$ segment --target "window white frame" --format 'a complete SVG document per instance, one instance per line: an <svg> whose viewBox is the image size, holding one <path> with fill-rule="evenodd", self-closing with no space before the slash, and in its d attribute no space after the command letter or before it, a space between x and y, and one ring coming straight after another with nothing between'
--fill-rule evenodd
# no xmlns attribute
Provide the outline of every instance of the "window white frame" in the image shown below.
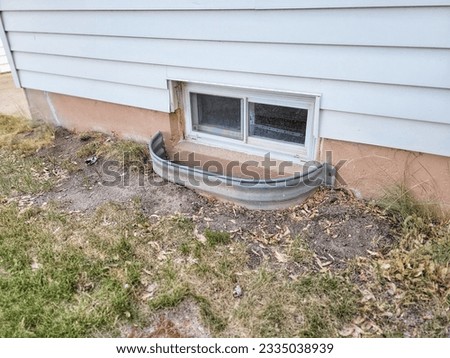
<svg viewBox="0 0 450 358"><path fill-rule="evenodd" d="M320 103L320 94L311 94L246 88L194 83L183 83L183 106L185 111L186 139L207 145L262 156L269 152L273 158L298 162L314 160L316 155L318 140L318 123ZM249 115L248 106L249 102L305 109L308 113L304 145L250 136L248 132L249 126ZM191 106L191 93L237 98L242 98L241 119L241 125L243 129L243 139L234 139L222 136L193 130L193 110Z"/></svg>

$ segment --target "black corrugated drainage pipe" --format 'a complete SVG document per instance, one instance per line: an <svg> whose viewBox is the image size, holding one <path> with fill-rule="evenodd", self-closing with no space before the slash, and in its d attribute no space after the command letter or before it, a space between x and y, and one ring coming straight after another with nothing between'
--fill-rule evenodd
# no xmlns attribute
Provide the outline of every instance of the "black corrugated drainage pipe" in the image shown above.
<svg viewBox="0 0 450 358"><path fill-rule="evenodd" d="M162 133L158 131L151 140L149 146L154 172L166 180L234 202L251 209L260 209L267 210L283 208L300 203L304 200L316 189L320 186L333 186L335 178L335 168L329 164L321 164L317 162L309 162L305 164L303 173L298 173L292 176L273 179L248 179L228 176L206 171L196 167L191 167L173 162L168 159L164 144Z"/></svg>

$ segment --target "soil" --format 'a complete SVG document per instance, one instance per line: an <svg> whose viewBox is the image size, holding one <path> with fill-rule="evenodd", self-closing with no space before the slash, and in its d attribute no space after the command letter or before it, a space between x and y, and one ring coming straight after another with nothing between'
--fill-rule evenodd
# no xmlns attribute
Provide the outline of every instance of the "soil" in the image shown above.
<svg viewBox="0 0 450 358"><path fill-rule="evenodd" d="M182 214L193 219L201 233L207 226L213 230L227 231L237 238L254 238L256 243L271 244L283 241L283 236L297 237L301 236L317 254L327 260L340 263L357 256L367 256L368 251L387 251L393 242L391 222L377 210L354 198L352 194L344 190L336 190L320 189L302 204L285 210L249 210L239 206L202 195L190 189L163 180L151 171L151 167L140 171L122 170L120 180L114 185L110 184L111 177L105 174L102 168L104 164L102 157L93 165L85 165L82 159L75 156L79 149L89 141L63 129L57 129L55 145L40 152L39 156L58 158L59 161L65 160L76 164L78 169L72 174L64 176L55 189L36 198L37 203L56 201L67 211L92 211L106 202L126 202L139 197L143 212L149 216Z"/></svg>
<svg viewBox="0 0 450 358"><path fill-rule="evenodd" d="M121 335L130 338L207 338L211 336L208 331L201 322L200 312L198 306L191 300L185 300L172 310L167 310L159 314L152 320L154 324L147 328L129 327L125 328Z"/></svg>
<svg viewBox="0 0 450 358"><path fill-rule="evenodd" d="M150 217L155 215L160 216L180 213L192 219L201 233L206 228L231 232L233 239L245 241L247 247L249 268L256 268L268 257L273 257L276 247L282 247L284 241L301 237L314 252L319 266L325 265L332 269L345 267L347 261L352 258L389 250L394 240L390 221L382 215L380 211L356 199L351 193L344 190L320 189L303 203L290 209L265 211L248 210L242 207L201 195L190 189L164 181L151 171L151 166L140 171L123 171L120 182L115 185L108 185L108 177L103 170L104 160L100 157L94 165L86 165L83 159L76 156L77 151L90 140L62 129L58 129L54 146L41 151L40 156L73 163L77 169L74 173L62 175L55 189L34 199L37 204L54 201L66 211L92 212L100 205L112 201L121 203L140 198L143 213ZM195 304L188 302L175 310L166 312L156 318L155 325L144 331L129 331L125 334L129 336L152 337L170 336L177 337L205 337L209 334L194 317L199 317ZM294 275L302 268L290 268Z"/></svg>

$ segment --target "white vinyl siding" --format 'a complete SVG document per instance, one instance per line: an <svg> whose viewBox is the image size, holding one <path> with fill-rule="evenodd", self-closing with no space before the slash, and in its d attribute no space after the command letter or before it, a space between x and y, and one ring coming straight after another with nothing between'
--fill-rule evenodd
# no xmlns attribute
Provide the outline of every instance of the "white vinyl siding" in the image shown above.
<svg viewBox="0 0 450 358"><path fill-rule="evenodd" d="M10 72L10 67L8 63L5 50L1 41L0 39L0 73Z"/></svg>
<svg viewBox="0 0 450 358"><path fill-rule="evenodd" d="M83 11L46 11L36 18L35 13L26 11L10 11L5 18L5 27L10 31L111 36L124 37L196 40L302 44L309 44L365 46L421 47L450 48L450 28L447 23L450 16L450 8L431 8L357 9L285 10L270 10L257 12L246 10L238 11L224 10L219 12L215 11L113 11L99 11L87 13ZM272 26L261 26L261 24L276 24L276 32ZM433 26L416 26L423 23ZM202 26L192 26L201 22ZM364 31L354 31L354 29L364 29Z"/></svg>
<svg viewBox="0 0 450 358"><path fill-rule="evenodd" d="M392 48L375 47L274 44L231 42L156 39L103 36L94 36L9 32L10 47L13 52L34 52L63 56L82 57L124 62L141 63L208 69L299 77L378 83L441 88L450 89L450 69L445 57L450 56L450 50L444 49ZM442 76L446 71L449 76Z"/></svg>
<svg viewBox="0 0 450 358"><path fill-rule="evenodd" d="M63 1L57 0L47 0L43 1L29 0L0 0L0 10L202 10L206 9L223 10L225 9L248 10L274 9L311 9L334 8L366 8L389 7L436 6L449 5L448 0L342 0L338 1L334 0L213 0L135 0L131 1L121 0L97 0L93 1L67 0Z"/></svg>
<svg viewBox="0 0 450 358"><path fill-rule="evenodd" d="M86 1L64 0L0 0L1 16L22 86L167 112L170 108L168 80L174 80L270 90L321 94L319 133L321 137L365 143L450 156L450 6L450 0L294 0L134 0L96 0Z"/></svg>

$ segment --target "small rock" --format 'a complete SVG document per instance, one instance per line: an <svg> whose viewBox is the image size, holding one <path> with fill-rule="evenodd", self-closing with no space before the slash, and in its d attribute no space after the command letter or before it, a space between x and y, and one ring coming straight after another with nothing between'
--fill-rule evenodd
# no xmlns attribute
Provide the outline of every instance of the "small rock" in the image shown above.
<svg viewBox="0 0 450 358"><path fill-rule="evenodd" d="M96 163L98 159L98 157L94 155L95 156L90 157L85 160L85 163L88 165L92 165Z"/></svg>
<svg viewBox="0 0 450 358"><path fill-rule="evenodd" d="M236 285L233 291L233 297L236 298L242 297L243 293L242 288L241 289L240 285Z"/></svg>
<svg viewBox="0 0 450 358"><path fill-rule="evenodd" d="M37 261L33 260L32 264L31 262L31 267L32 271L34 271L38 270L41 266Z"/></svg>

